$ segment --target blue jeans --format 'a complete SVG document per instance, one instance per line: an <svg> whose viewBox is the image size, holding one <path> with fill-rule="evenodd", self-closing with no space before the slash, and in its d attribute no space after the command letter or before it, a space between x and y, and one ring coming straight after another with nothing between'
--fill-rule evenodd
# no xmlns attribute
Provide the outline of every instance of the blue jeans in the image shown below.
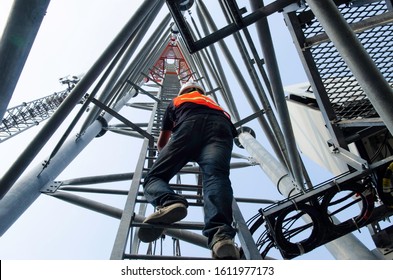
<svg viewBox="0 0 393 280"><path fill-rule="evenodd" d="M178 202L182 202L188 206L186 199L173 191L169 185L169 181L180 171L182 167L190 161L196 161L200 167L203 175L204 221L205 225L202 233L208 238L208 245L211 249L215 242L225 238L233 238L236 232L232 225L232 208L233 192L229 178L230 162L233 145L233 137L231 124L224 117L215 115L203 114L192 116L185 120L173 133L171 139L161 152L144 180L144 193L148 202L155 206L166 206Z"/></svg>

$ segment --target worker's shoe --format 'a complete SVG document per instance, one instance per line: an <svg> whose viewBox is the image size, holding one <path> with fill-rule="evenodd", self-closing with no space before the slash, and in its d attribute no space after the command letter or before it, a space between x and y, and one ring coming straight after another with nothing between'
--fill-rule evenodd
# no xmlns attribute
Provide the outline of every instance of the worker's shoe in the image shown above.
<svg viewBox="0 0 393 280"><path fill-rule="evenodd" d="M212 255L214 259L231 260L236 260L240 259L240 253L238 247L234 244L233 240L228 238L229 239L223 239L215 243L212 248Z"/></svg>
<svg viewBox="0 0 393 280"><path fill-rule="evenodd" d="M146 243L151 242L159 238L163 234L164 228L162 227L155 227L154 225L168 225L177 222L181 220L187 216L187 207L182 203L175 203L168 206L162 207L157 206L157 211L152 214L146 218L143 222L144 223L153 225L151 227L142 227L139 229L138 236L141 241Z"/></svg>

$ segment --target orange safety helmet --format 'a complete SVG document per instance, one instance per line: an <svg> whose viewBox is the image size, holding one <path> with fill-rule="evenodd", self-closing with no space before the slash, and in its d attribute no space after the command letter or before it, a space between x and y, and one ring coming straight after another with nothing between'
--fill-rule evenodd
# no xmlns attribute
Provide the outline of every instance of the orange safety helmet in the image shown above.
<svg viewBox="0 0 393 280"><path fill-rule="evenodd" d="M204 89L199 83L195 82L191 81L193 82L188 82L182 85L182 86L179 91L178 96L179 96L185 93L189 90L192 89L199 90L202 94L206 95L206 93Z"/></svg>

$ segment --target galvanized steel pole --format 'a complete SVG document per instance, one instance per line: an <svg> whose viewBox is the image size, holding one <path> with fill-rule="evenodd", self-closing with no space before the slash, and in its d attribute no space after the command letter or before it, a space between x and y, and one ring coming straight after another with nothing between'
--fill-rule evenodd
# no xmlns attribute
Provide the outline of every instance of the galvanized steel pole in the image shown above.
<svg viewBox="0 0 393 280"><path fill-rule="evenodd" d="M0 82L0 120L2 119L13 94L19 78L31 49L48 7L50 0L31 0L27 1L23 0L15 0L2 37L0 40L0 67L1 71Z"/></svg>
<svg viewBox="0 0 393 280"><path fill-rule="evenodd" d="M237 63L227 45L224 40L218 42L219 46L229 65L232 71L250 106L255 113L261 110L248 85L248 83L244 77ZM280 148L275 140L274 136L268 123L263 114L257 118L258 122L268 138L270 143L278 156L282 155ZM198 8L197 10L200 15L205 18L212 31L215 33L218 29L213 20L209 12L206 7L202 1L198 1Z"/></svg>
<svg viewBox="0 0 393 280"><path fill-rule="evenodd" d="M272 40L270 29L268 23L267 18L263 16L256 24L260 41L269 78L271 85L276 106L282 128L284 138L289 158L289 167L295 180L300 188L304 190L304 179L301 166L302 166L294 135L287 106L279 69ZM254 8L255 11L262 6L264 1L258 1L252 0L250 1ZM258 4L257 2L262 3L262 4Z"/></svg>
<svg viewBox="0 0 393 280"><path fill-rule="evenodd" d="M77 139L69 139L61 148L51 160L50 164L44 169L40 163L36 166L28 173L20 178L13 187L0 201L0 236L2 236L12 225L29 207L40 195L42 189L50 186L58 175L74 160L77 156L98 134L102 130L103 124L97 120L90 125L84 134ZM128 94L118 106L115 110L120 110L132 96L136 94L135 89L133 92ZM107 113L105 117L107 122L113 117Z"/></svg>
<svg viewBox="0 0 393 280"><path fill-rule="evenodd" d="M163 1L151 1L145 0L113 41L77 85L45 125L20 156L15 161L11 167L0 180L0 200L5 195L50 138L72 110L80 101L94 82L124 44L134 32L138 26L138 22L143 18L147 16L149 12L154 7L159 4L163 4Z"/></svg>
<svg viewBox="0 0 393 280"><path fill-rule="evenodd" d="M162 7L160 4L151 11L151 12L140 24L138 30L136 30L132 40L123 55L119 61L110 78L105 86L102 90L101 95L97 99L105 104L107 104L111 97L119 91L120 85L124 85L126 78L124 78L124 70L134 54L137 48L145 36L149 28L156 17L159 11ZM101 110L94 106L91 110L82 127L81 130L82 131L92 123L98 117ZM166 26L169 22L170 18L166 17L159 26Z"/></svg>

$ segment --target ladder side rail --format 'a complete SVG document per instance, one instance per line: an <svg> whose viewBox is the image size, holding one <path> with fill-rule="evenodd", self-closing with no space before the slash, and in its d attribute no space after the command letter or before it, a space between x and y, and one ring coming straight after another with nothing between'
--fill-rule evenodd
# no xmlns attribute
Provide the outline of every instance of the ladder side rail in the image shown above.
<svg viewBox="0 0 393 280"><path fill-rule="evenodd" d="M122 260L124 257L126 248L130 235L130 228L132 221L134 217L136 201L140 187L140 183L142 180L142 176L144 171L144 167L147 153L150 146L150 142L149 139L144 139L140 152L135 170L134 175L127 198L122 215L117 233L115 238L114 243L111 254L110 259L115 260ZM157 109L157 103L155 103L150 119L147 131L150 132L153 126L155 114Z"/></svg>

